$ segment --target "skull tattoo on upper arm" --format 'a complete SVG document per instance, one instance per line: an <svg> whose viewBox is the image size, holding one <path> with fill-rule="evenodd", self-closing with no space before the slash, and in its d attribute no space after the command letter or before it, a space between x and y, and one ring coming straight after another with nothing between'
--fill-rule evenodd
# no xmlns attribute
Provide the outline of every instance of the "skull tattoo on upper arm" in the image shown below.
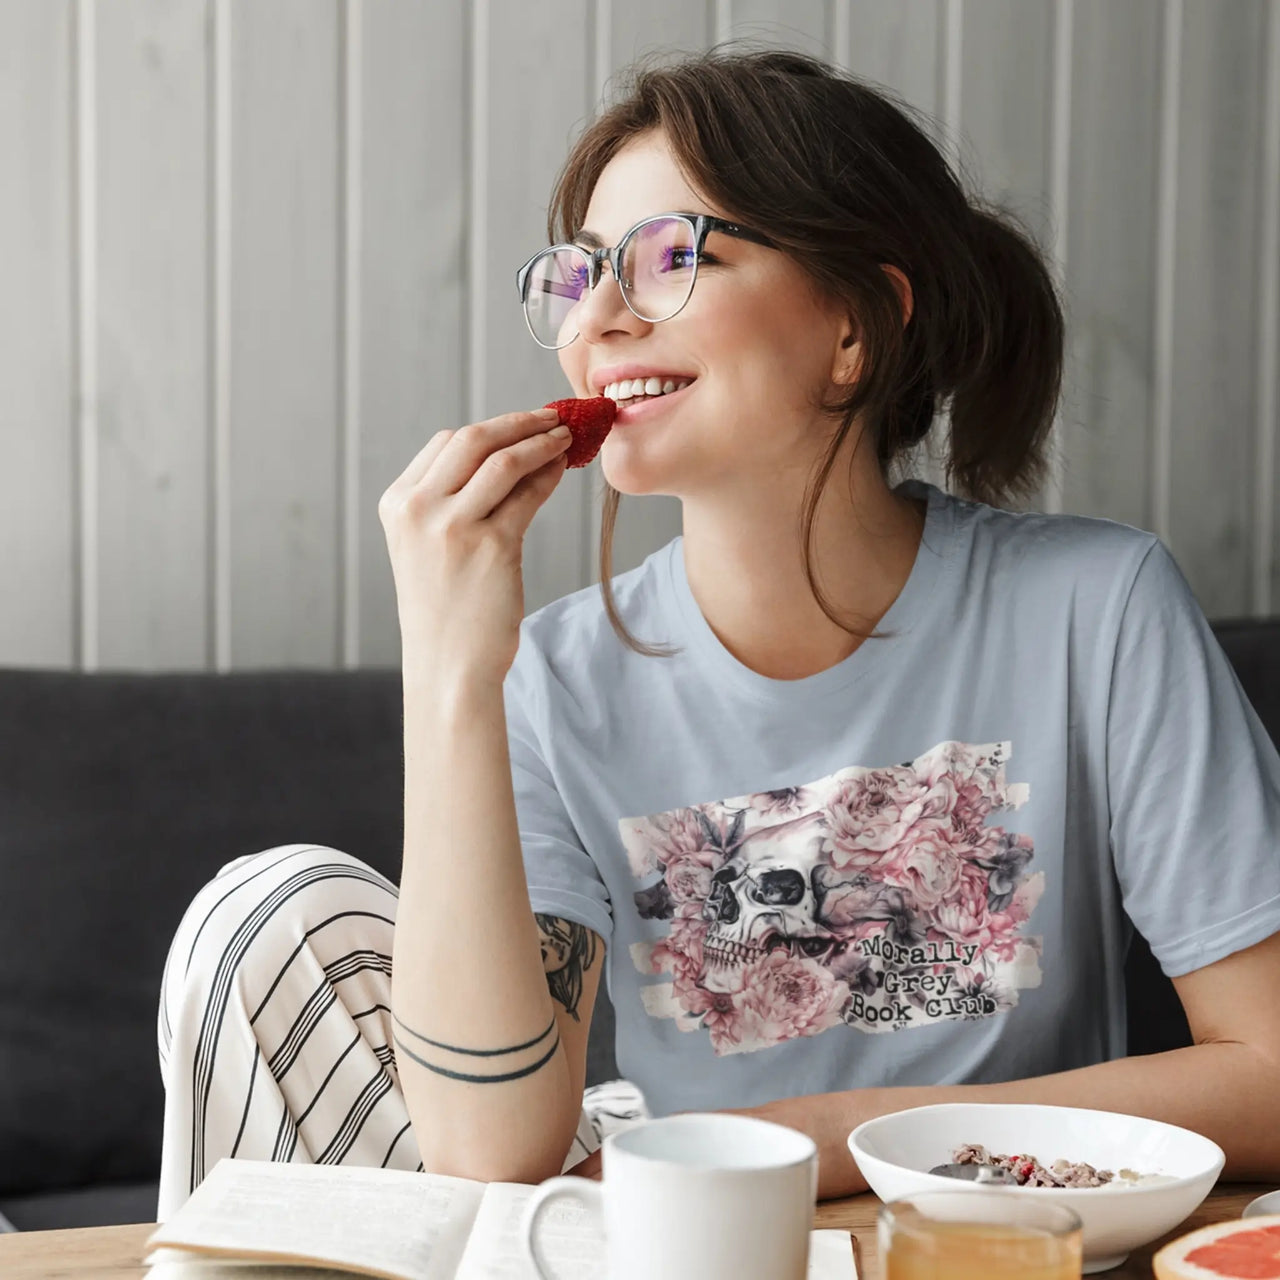
<svg viewBox="0 0 1280 1280"><path fill-rule="evenodd" d="M578 923L546 914L534 913L538 928L544 966L551 995L568 1011L575 1021L580 1021L577 1008L582 996L584 972L595 960L598 939L595 932Z"/></svg>

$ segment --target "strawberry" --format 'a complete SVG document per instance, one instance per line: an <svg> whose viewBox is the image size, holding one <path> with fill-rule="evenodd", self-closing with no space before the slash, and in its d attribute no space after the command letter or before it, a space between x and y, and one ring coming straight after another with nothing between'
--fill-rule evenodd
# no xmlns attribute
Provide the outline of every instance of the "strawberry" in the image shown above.
<svg viewBox="0 0 1280 1280"><path fill-rule="evenodd" d="M569 427L573 438L566 452L567 469L585 467L595 457L613 424L617 409L616 402L608 397L601 396L587 399L568 398L552 402L543 407L557 411L563 424Z"/></svg>

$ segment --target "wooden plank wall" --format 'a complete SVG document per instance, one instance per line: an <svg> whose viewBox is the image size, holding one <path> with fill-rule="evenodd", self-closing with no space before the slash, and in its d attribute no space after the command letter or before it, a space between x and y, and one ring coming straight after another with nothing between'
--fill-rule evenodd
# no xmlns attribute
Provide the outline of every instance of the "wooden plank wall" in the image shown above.
<svg viewBox="0 0 1280 1280"><path fill-rule="evenodd" d="M400 655L394 592L375 503L431 432L559 394L557 362L528 341L514 300L513 267L543 241L549 182L615 72L641 54L743 37L818 53L897 92L933 117L936 140L986 194L1015 208L1050 254L1068 295L1070 332L1057 464L1040 506L1126 520L1167 539L1211 618L1280 612L1277 355L1280 299L1280 0L645 0L271 0L0 0L0 459L0 664L95 670L395 665ZM595 580L599 477L597 465L567 477L531 529L525 554L528 609ZM679 531L677 502L623 500L615 565L624 570Z"/></svg>

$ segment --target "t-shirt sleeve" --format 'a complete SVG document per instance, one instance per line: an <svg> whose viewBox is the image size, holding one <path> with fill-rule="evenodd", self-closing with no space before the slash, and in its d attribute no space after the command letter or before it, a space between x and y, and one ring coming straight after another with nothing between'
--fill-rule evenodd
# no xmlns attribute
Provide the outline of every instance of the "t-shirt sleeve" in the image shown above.
<svg viewBox="0 0 1280 1280"><path fill-rule="evenodd" d="M540 712L535 656L528 653L529 641L522 637L517 659L503 686L510 760L521 847L531 904L535 913L546 913L579 923L595 931L608 946L611 940L612 918L608 891L591 856L586 852L547 759L545 718Z"/></svg>
<svg viewBox="0 0 1280 1280"><path fill-rule="evenodd" d="M1280 932L1280 757L1170 553L1158 540L1150 546L1135 575L1121 619L1112 671L1107 726L1107 763L1112 853L1126 909L1168 977L1183 975Z"/></svg>

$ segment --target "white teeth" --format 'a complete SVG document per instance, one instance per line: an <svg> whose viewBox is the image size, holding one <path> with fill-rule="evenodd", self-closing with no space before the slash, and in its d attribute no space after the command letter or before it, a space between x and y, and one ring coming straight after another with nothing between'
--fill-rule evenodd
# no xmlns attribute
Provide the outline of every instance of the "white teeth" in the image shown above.
<svg viewBox="0 0 1280 1280"><path fill-rule="evenodd" d="M656 376L645 378L625 379L607 384L599 394L620 402L643 396L654 396L670 393L688 386L693 379L663 379Z"/></svg>

